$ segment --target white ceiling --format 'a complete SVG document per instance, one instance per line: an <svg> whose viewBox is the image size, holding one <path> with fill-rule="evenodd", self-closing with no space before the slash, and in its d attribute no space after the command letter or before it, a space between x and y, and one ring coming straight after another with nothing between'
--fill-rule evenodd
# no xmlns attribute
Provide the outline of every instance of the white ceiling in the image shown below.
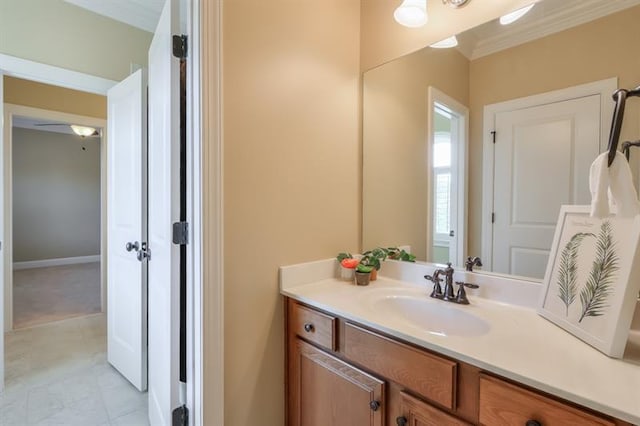
<svg viewBox="0 0 640 426"><path fill-rule="evenodd" d="M34 130L58 133L75 135L70 126L71 123L66 123L59 121L54 121L43 119L38 119L20 116L14 116L12 119L12 126L14 127Z"/></svg>
<svg viewBox="0 0 640 426"><path fill-rule="evenodd" d="M93 12L127 24L149 32L154 32L162 10L165 0L65 0L66 2Z"/></svg>

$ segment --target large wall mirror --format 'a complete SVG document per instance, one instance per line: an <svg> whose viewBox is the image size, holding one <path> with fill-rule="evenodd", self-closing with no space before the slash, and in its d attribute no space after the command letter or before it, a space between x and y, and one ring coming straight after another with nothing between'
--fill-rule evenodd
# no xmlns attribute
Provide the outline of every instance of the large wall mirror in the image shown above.
<svg viewBox="0 0 640 426"><path fill-rule="evenodd" d="M447 49L428 47L370 70L364 74L363 107L363 247L408 245L420 261L442 263L449 261L460 267L468 256L481 256L484 270L539 279L543 278L561 204L589 204L588 176L590 164L606 148L613 107L612 93L618 88L634 88L640 85L640 0L542 0L523 18L506 27L494 20L457 35L458 46ZM620 141L640 139L640 101L629 100ZM637 182L640 149L630 152L630 162Z"/></svg>

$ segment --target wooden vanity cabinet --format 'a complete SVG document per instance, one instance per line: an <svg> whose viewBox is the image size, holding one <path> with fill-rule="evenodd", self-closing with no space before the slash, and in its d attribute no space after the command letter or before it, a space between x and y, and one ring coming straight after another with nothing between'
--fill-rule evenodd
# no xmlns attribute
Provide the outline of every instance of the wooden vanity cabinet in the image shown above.
<svg viewBox="0 0 640 426"><path fill-rule="evenodd" d="M370 329L307 306L287 298L286 303L286 359L286 410L288 426L398 426L535 425L546 426L575 424L590 426L628 426L629 424L574 405L517 384L498 378L475 367L408 344Z"/></svg>
<svg viewBox="0 0 640 426"><path fill-rule="evenodd" d="M403 426L457 426L471 426L471 424L459 419L436 408L419 399L412 396L404 392L401 392L402 410L402 417L396 420L396 425Z"/></svg>
<svg viewBox="0 0 640 426"><path fill-rule="evenodd" d="M289 426L340 426L344 425L363 426L383 426L384 382L305 342L296 337L291 353L290 364L290 409Z"/></svg>

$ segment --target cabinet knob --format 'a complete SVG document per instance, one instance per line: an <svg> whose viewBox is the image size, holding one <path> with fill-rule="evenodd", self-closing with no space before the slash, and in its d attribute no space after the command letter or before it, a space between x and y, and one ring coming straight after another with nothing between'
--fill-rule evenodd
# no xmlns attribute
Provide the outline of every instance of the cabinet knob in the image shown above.
<svg viewBox="0 0 640 426"><path fill-rule="evenodd" d="M401 416L396 418L396 422L398 426L406 426L408 422L408 421L406 418L406 417Z"/></svg>
<svg viewBox="0 0 640 426"><path fill-rule="evenodd" d="M312 332L314 329L314 325L310 323L305 323L304 326L304 330L307 332Z"/></svg>
<svg viewBox="0 0 640 426"><path fill-rule="evenodd" d="M525 424L525 426L542 426L542 425L539 421L535 420L528 420Z"/></svg>
<svg viewBox="0 0 640 426"><path fill-rule="evenodd" d="M381 402L373 400L375 401L371 401L369 405L371 409L371 410L376 411L380 408L380 403Z"/></svg>

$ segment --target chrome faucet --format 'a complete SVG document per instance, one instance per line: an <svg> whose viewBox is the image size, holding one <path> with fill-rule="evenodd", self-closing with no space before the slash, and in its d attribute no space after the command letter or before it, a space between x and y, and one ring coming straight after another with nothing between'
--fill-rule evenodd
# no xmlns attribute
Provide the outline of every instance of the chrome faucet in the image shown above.
<svg viewBox="0 0 640 426"><path fill-rule="evenodd" d="M476 256L474 257L469 256L466 261L465 263L466 269L467 271L472 272L474 266L482 267L483 265L480 258Z"/></svg>
<svg viewBox="0 0 640 426"><path fill-rule="evenodd" d="M446 301L453 300L455 297L453 291L453 278L454 270L451 263L449 262L443 272L445 275L445 285L442 299Z"/></svg>
<svg viewBox="0 0 640 426"><path fill-rule="evenodd" d="M434 283L433 291L430 295L430 297L439 299L459 304L470 304L466 295L465 287L475 289L479 288L479 285L462 282L454 282L459 286L455 296L454 294L453 285L454 283L453 278L454 270L451 265L451 263L447 263L447 267L444 269L436 269L432 275L425 275L424 278ZM439 275L444 275L445 286L443 291L440 284L443 280Z"/></svg>

